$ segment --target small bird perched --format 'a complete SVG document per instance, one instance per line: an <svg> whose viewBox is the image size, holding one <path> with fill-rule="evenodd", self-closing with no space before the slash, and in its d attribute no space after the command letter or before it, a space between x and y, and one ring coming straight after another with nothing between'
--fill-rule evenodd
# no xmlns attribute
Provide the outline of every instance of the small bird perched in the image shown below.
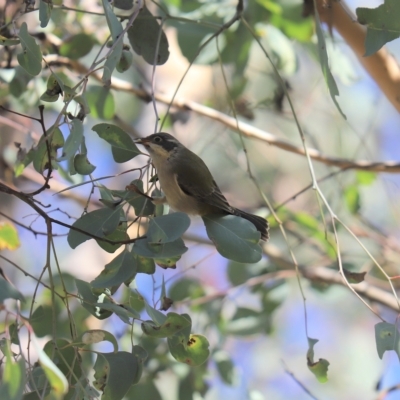
<svg viewBox="0 0 400 400"><path fill-rule="evenodd" d="M174 210L184 212L191 215L198 215L203 216L208 214L221 215L233 215L241 217L251 222L261 234L262 240L269 240L268 223L266 219L240 210L230 206L214 180L208 168L202 159L186 147L170 134L164 133L156 133L135 142L144 145L150 154L153 164L157 171L157 175L162 189L165 195L165 200Z"/></svg>

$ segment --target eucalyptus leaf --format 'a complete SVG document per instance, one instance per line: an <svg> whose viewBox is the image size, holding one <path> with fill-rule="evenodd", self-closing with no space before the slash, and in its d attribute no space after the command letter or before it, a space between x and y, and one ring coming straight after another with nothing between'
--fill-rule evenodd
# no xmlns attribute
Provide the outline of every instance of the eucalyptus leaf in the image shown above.
<svg viewBox="0 0 400 400"><path fill-rule="evenodd" d="M99 136L101 138L109 143L112 147L112 152L115 162L122 163L130 160L141 153L129 135L119 127L115 125L104 123L93 126L92 130L96 132Z"/></svg>
<svg viewBox="0 0 400 400"><path fill-rule="evenodd" d="M112 191L113 195L127 201L130 205L134 207L135 213L138 216L147 216L155 214L155 206L153 202L138 192L139 191L143 193L144 190L143 185L143 181L137 179L128 184L125 191L117 190ZM135 190L137 187L138 191Z"/></svg>
<svg viewBox="0 0 400 400"><path fill-rule="evenodd" d="M29 74L34 76L38 75L41 71L42 58L42 54L39 46L36 42L34 38L28 33L27 25L24 21L20 28L19 37L21 44L22 48L22 52L17 55L18 62L25 71Z"/></svg>
<svg viewBox="0 0 400 400"><path fill-rule="evenodd" d="M171 337L177 333L187 328L191 328L191 321L186 318L182 315L172 312L168 313L164 323L161 325L157 325L152 322L143 322L141 326L143 332L148 336L156 338L160 338Z"/></svg>
<svg viewBox="0 0 400 400"><path fill-rule="evenodd" d="M129 279L133 279L136 274L136 257L132 253L127 250L125 250L113 259L110 263L106 264L104 270L91 282L91 286L95 288L105 288L114 286L118 286Z"/></svg>
<svg viewBox="0 0 400 400"><path fill-rule="evenodd" d="M78 290L78 294L81 301L82 306L91 314L97 318L101 320L109 317L113 313L110 311L94 305L99 303L99 297L92 293L92 289L89 283L83 281L75 278L75 283Z"/></svg>
<svg viewBox="0 0 400 400"><path fill-rule="evenodd" d="M343 118L346 119L345 115L342 111L336 99L336 96L339 96L339 91L337 85L333 76L330 69L328 57L324 35L321 26L321 24L318 12L316 10L315 15L315 25L318 41L318 49L320 61L322 72L329 90L332 99Z"/></svg>
<svg viewBox="0 0 400 400"><path fill-rule="evenodd" d="M152 65L162 65L169 59L168 40L157 20L145 6L144 6L133 24L128 30L128 37L131 44L132 48L137 54L142 56L146 62Z"/></svg>
<svg viewBox="0 0 400 400"><path fill-rule="evenodd" d="M82 344L89 345L103 341L107 341L111 343L114 348L114 352L118 352L118 343L115 337L109 332L104 330L98 329L92 329L84 332L73 344L79 345Z"/></svg>
<svg viewBox="0 0 400 400"><path fill-rule="evenodd" d="M121 23L114 14L112 9L108 0L102 0L103 7L105 12L107 23L109 27L113 41L116 45L114 47L107 56L106 63L105 61L102 79L103 83L108 86L111 84L111 77L113 72L120 60L122 55L123 49L123 41L121 37L120 37L123 31L123 28Z"/></svg>
<svg viewBox="0 0 400 400"><path fill-rule="evenodd" d="M50 19L53 6L53 4L51 0L40 0L39 3L39 19L41 23L40 25L43 29L47 26Z"/></svg>
<svg viewBox="0 0 400 400"><path fill-rule="evenodd" d="M74 158L74 166L77 173L81 175L89 175L95 171L96 167L97 166L92 165L85 154L76 154Z"/></svg>
<svg viewBox="0 0 400 400"><path fill-rule="evenodd" d="M149 239L149 243L165 243L172 242L176 240L181 237L184 232L189 228L190 224L190 219L187 214L180 212L171 213L171 214L150 218L150 220L147 235Z"/></svg>
<svg viewBox="0 0 400 400"><path fill-rule="evenodd" d="M400 13L400 3L396 0L384 0L384 3L375 8L366 8L360 7L356 9L357 18L359 23L367 26L367 33L365 41L365 56L370 56L380 49L386 43L400 37L400 22L398 16Z"/></svg>
<svg viewBox="0 0 400 400"><path fill-rule="evenodd" d="M204 363L208 358L210 353L209 348L209 343L206 337L201 335L190 335L189 339L187 343L182 342L177 336L173 336L167 339L169 348L171 354L176 360L180 362L185 363L191 366L198 366Z"/></svg>
<svg viewBox="0 0 400 400"><path fill-rule="evenodd" d="M85 33L78 33L78 34L71 36L64 41L61 45L59 51L61 56L67 57L73 60L76 60L85 56L90 53L93 47L94 43L94 39L89 35Z"/></svg>
<svg viewBox="0 0 400 400"><path fill-rule="evenodd" d="M5 300L9 298L24 301L24 297L12 284L7 281L1 276L0 277L0 303L4 303L4 299Z"/></svg>
<svg viewBox="0 0 400 400"><path fill-rule="evenodd" d="M400 347L399 332L396 325L390 323L384 322L380 322L375 325L375 334L376 346L379 358L381 359L386 351L394 350L400 361Z"/></svg>
<svg viewBox="0 0 400 400"><path fill-rule="evenodd" d="M118 208L114 210L107 208L102 208L83 215L83 216L76 221L72 226L80 229L90 234L101 237L111 234L117 227L120 221L120 209ZM68 242L71 248L75 248L84 242L91 239L91 237L81 232L71 229L68 235Z"/></svg>
<svg viewBox="0 0 400 400"><path fill-rule="evenodd" d="M260 234L252 223L242 218L231 215L221 217L221 216L206 215L202 217L206 227L208 237L212 240L220 254L227 258L238 262L247 263L255 263L261 260L262 254L262 250L258 243L260 239Z"/></svg>
<svg viewBox="0 0 400 400"><path fill-rule="evenodd" d="M20 66L15 67L15 72L14 76L9 85L9 90L11 94L15 97L19 97L24 93L26 92L28 84L31 80L33 77L32 75L28 73L25 69Z"/></svg>
<svg viewBox="0 0 400 400"><path fill-rule="evenodd" d="M21 357L16 361L11 350L11 343L7 340L3 351L6 359L3 365L4 367L2 375L2 380L0 384L0 394L3 399L12 400L20 400L24 391L25 385L26 384L25 361L24 357Z"/></svg>
<svg viewBox="0 0 400 400"><path fill-rule="evenodd" d="M63 149L63 153L61 157L56 160L61 161L71 159L75 154L78 150L83 140L83 133L84 133L82 121L78 120L79 119L74 119L71 123L72 126L69 134L65 142Z"/></svg>
<svg viewBox="0 0 400 400"><path fill-rule="evenodd" d="M314 339L308 337L309 348L307 352L307 365L310 371L316 376L317 380L321 383L326 383L328 380L327 374L330 363L326 360L321 358L317 361L314 361L314 347L318 340Z"/></svg>
<svg viewBox="0 0 400 400"><path fill-rule="evenodd" d="M129 240L129 236L127 233L127 225L126 221L121 221L121 220L115 231L105 236L109 241L117 242L116 244L112 244L107 242L96 239L97 244L104 250L110 253L114 253L117 249L121 247L121 244L117 244L119 242ZM121 208L121 216L124 215L124 211Z"/></svg>
<svg viewBox="0 0 400 400"><path fill-rule="evenodd" d="M115 112L115 103L113 95L109 88L105 87L97 86L90 86L86 92L86 99L88 104L90 108L91 114L93 118L100 118L106 120L113 119Z"/></svg>
<svg viewBox="0 0 400 400"><path fill-rule="evenodd" d="M179 256L183 254L187 251L187 247L184 244L183 240L180 238L172 242L164 243L153 243L147 238L136 240L132 250L137 255L144 257L156 259L161 259L175 257Z"/></svg>
<svg viewBox="0 0 400 400"><path fill-rule="evenodd" d="M57 169L57 165L54 161L57 157L57 150L64 146L64 138L60 129L54 126L47 129L46 135L42 135L37 146L34 150L33 155L33 166L37 172L42 173L51 166L53 169ZM50 150L50 163L49 160L49 148Z"/></svg>
<svg viewBox="0 0 400 400"><path fill-rule="evenodd" d="M103 392L102 396L102 400L121 400L125 395L135 381L139 364L138 359L135 355L124 351L113 353L98 353L94 367L95 373L94 377L95 379L94 386Z"/></svg>

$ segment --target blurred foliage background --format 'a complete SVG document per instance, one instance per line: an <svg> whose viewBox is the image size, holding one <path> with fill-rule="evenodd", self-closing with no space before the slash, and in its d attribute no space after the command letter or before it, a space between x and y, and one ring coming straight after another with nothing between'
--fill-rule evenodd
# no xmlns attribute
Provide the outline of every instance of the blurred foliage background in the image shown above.
<svg viewBox="0 0 400 400"><path fill-rule="evenodd" d="M399 398L397 390L387 391L399 384L397 327L399 258L399 113L364 69L348 43L329 25L320 27L311 2L298 0L202 1L164 0L159 2L105 1L53 1L23 2L2 0L0 14L0 193L1 341L3 382L0 394L12 399L60 398L147 399L310 399ZM231 205L269 218L270 242L261 244L264 257L257 264L242 264L222 257L207 236L201 218L192 218L188 231L171 218L172 229L180 232L188 250L174 259L138 258L134 244L103 245L87 237L71 248L72 226L95 210L114 210L129 194L125 187L140 178L148 195L154 188L147 156L136 152L132 140L161 130L171 133L204 160ZM147 233L149 214L164 212L150 207L145 213L135 199L127 203L112 240L131 240ZM183 329L157 336L147 333L155 326L163 332L166 314L176 325L190 321L189 333ZM396 35L374 40L373 53L384 43L397 60L400 50ZM118 126L126 135L101 137L94 125ZM173 340L195 340L200 348L180 352ZM354 0L347 3L351 9L380 6L380 1ZM105 232L82 224L94 235L105 237ZM13 387L11 377L19 373L21 378ZM45 353L52 359L46 368ZM321 2L328 10L332 2Z"/></svg>

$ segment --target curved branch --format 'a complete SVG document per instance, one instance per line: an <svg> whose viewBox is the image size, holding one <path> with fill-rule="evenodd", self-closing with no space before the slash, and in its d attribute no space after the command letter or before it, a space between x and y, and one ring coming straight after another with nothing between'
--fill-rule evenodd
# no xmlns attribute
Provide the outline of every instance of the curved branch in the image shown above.
<svg viewBox="0 0 400 400"><path fill-rule="evenodd" d="M161 93L154 93L155 99L161 103L173 106L181 110L192 111L197 114L219 122L233 130L247 137L256 139L267 143L283 150L305 156L305 151L303 147L294 145L287 140L281 139L270 133L242 121L238 121L234 118L221 112L193 101L178 98L172 99L170 95L166 95ZM361 160L355 161L343 158L331 157L323 154L317 150L312 148L307 148L311 158L324 164L337 167L343 169L352 169L391 173L400 173L400 162L394 161L386 161L372 162L365 160ZM110 87L115 90L127 92L133 94L147 102L151 102L151 94L145 90L136 88L128 82L116 78L112 78L112 83ZM88 71L86 67L77 61L54 55L49 55L45 57L46 61L49 65L66 65L73 69L81 74L86 74ZM101 82L101 77L93 72L90 76Z"/></svg>
<svg viewBox="0 0 400 400"><path fill-rule="evenodd" d="M251 287L276 279L286 279L297 276L294 267L293 262L285 258L279 249L271 243L263 245L263 252L273 263L279 267L278 271L271 272L248 279L242 286ZM365 281L353 285L354 290L359 294L372 302L378 303L391 309L398 313L399 311L398 303L392 293L384 289L379 288ZM338 270L335 270L324 267L306 267L299 264L299 270L302 277L314 282L323 282L329 284L337 284L348 288L347 284L343 279ZM235 290L239 287L236 286L227 290L215 293L185 302L185 304L196 305L205 303L221 297L225 297L228 291ZM184 238L195 241L197 243L213 245L211 241L200 237L196 235L185 234Z"/></svg>
<svg viewBox="0 0 400 400"><path fill-rule="evenodd" d="M233 130L247 137L256 139L286 151L304 156L305 154L303 147L295 145L286 140L281 139L270 133L242 121L238 121L234 118L226 114L214 109L190 100L179 98L172 99L171 96L160 93L155 93L154 98L161 103L175 107L181 110L192 111L197 114L219 122ZM307 148L311 158L326 165L333 166L343 169L350 169L363 170L375 172L400 173L400 162L394 160L373 162L365 160L354 161L346 158L334 157L328 156L313 148ZM49 66L67 66L80 74L85 75L89 72L88 68L76 60L71 60L67 58L56 55L48 55L43 57ZM127 92L135 95L146 102L151 102L151 94L146 90L137 88L127 82L114 77L110 87L115 90ZM93 72L91 76L95 79L101 82L101 76Z"/></svg>

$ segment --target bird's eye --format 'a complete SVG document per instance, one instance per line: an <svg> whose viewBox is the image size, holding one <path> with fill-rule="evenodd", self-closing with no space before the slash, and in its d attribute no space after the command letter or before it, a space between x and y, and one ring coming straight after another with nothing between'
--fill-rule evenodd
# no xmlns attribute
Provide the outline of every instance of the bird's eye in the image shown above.
<svg viewBox="0 0 400 400"><path fill-rule="evenodd" d="M161 137L157 136L154 138L154 142L157 143L161 142L162 138L161 140Z"/></svg>

